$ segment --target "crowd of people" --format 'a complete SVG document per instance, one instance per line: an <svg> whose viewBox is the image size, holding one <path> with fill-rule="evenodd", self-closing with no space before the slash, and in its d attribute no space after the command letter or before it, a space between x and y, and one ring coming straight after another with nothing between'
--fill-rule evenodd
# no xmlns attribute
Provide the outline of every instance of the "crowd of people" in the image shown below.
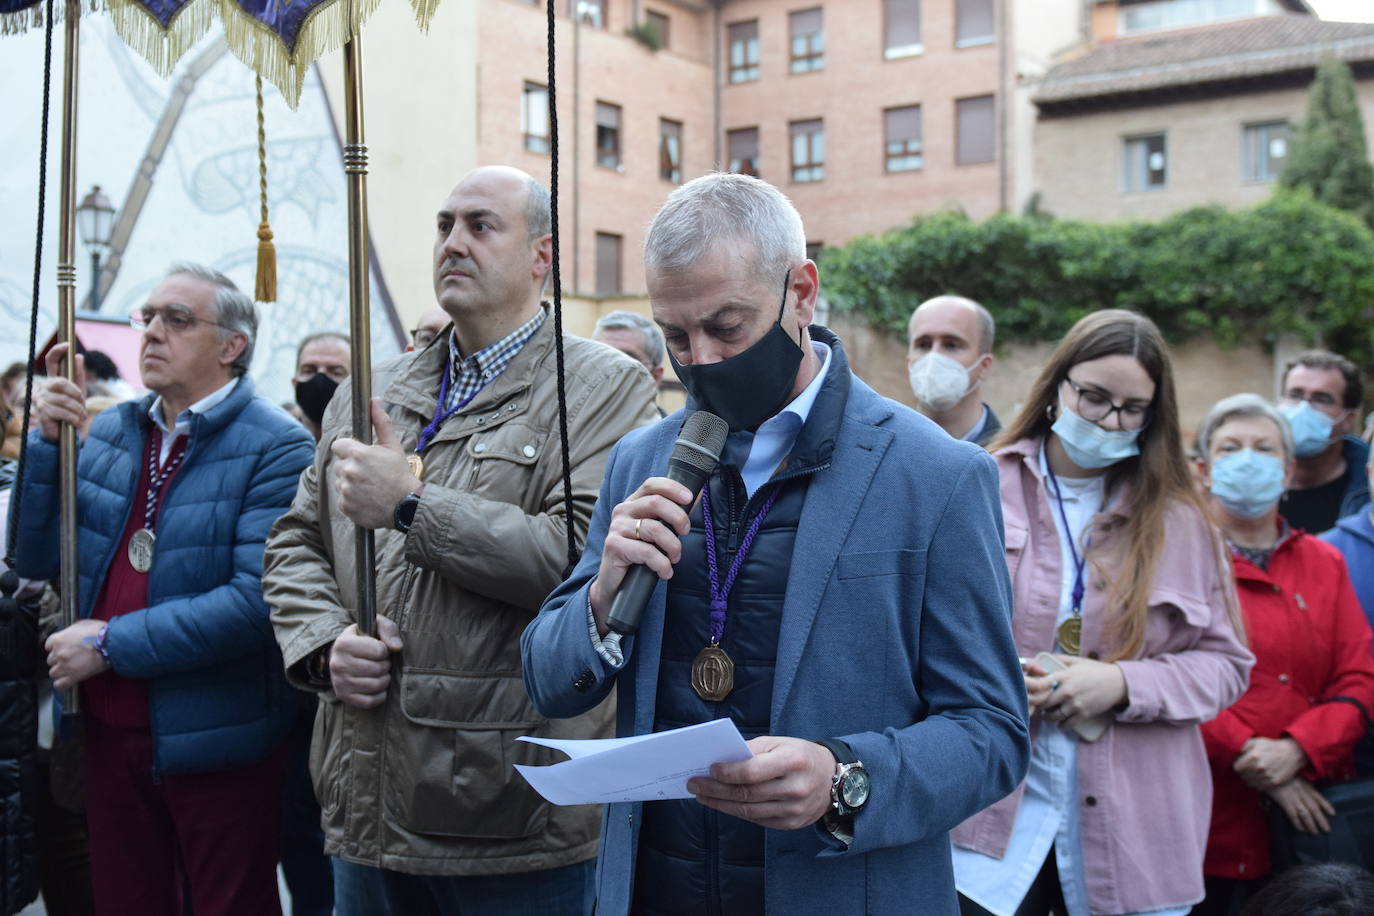
<svg viewBox="0 0 1374 916"><path fill-rule="evenodd" d="M298 344L292 403L276 407L253 391L257 307L221 273L178 263L130 318L142 334L139 399L96 354L50 348L19 477L15 472L24 371L6 373L0 505L11 509L0 611L1 912L17 912L40 886L50 916L280 914L279 865L296 915L903 913L1085 916L1374 912L1374 848L1319 844L1345 822L1333 789L1373 779L1374 539L1360 369L1331 351L1307 351L1288 364L1275 398L1240 392L1218 400L1196 431L1183 429L1169 348L1147 316L1109 308L1083 317L1057 345L1005 425L983 398L995 366L995 319L979 302L943 294L912 309L907 360L915 410L874 392L851 367L841 338L814 321L822 285L797 211L776 188L748 175L711 174L677 187L651 221L643 253L652 319L624 310L603 316L590 340L556 334L545 291L553 261L549 192L522 171L485 166L462 177L433 218L434 308L421 316L405 354L371 368L371 445L352 436L352 342L342 332L316 332ZM733 720L753 755L692 776L686 798L580 807L549 804L514 769L561 756L518 738L589 739L642 735L721 718ZM722 420L720 462L698 493L664 473L689 413L700 409ZM59 430L79 428L77 553L64 558L59 544ZM375 531L376 632L360 629L354 532ZM637 566L658 575L637 629L620 625L610 608ZM63 561L76 563L80 621L62 626L54 591ZM667 359L688 395L687 410L665 415L655 402Z"/></svg>

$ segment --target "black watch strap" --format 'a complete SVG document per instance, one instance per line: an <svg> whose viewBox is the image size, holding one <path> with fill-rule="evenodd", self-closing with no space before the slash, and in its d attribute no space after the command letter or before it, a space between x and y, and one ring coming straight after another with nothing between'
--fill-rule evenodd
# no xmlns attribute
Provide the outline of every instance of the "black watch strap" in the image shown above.
<svg viewBox="0 0 1374 916"><path fill-rule="evenodd" d="M851 764L859 762L857 756L847 743L838 739L831 738L817 739L817 743L831 751L838 764Z"/></svg>
<svg viewBox="0 0 1374 916"><path fill-rule="evenodd" d="M413 525L420 499L420 492L416 490L408 494L395 507L393 517L393 528L402 533L408 533Z"/></svg>

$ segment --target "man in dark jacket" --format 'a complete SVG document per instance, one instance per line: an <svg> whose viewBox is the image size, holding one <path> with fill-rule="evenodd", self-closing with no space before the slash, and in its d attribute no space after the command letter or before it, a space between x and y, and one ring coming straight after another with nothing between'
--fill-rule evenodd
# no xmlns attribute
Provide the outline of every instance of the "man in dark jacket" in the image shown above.
<svg viewBox="0 0 1374 916"><path fill-rule="evenodd" d="M1370 491L1363 469L1370 450L1364 442L1350 433L1356 430L1363 398L1363 382L1358 368L1350 360L1329 351L1314 350L1302 353L1287 365L1278 399L1279 408L1291 425L1295 443L1296 462L1292 483L1280 504L1280 513L1290 525L1316 534L1331 529L1339 519L1356 513L1370 503Z"/></svg>
<svg viewBox="0 0 1374 916"><path fill-rule="evenodd" d="M279 841L283 741L293 708L261 593L262 549L270 524L289 506L298 476L311 460L310 436L281 410L255 395L248 373L257 325L256 306L225 277L202 266L178 265L130 318L143 333L140 354L141 379L153 394L99 414L83 442L77 466L79 620L47 640L48 670L58 691L80 685L93 887L103 909L111 913L178 914L186 894L197 916L280 913L275 871ZM77 356L77 384L56 378L67 350L59 345L47 357L52 382L35 405L39 428L30 437L16 569L28 579L58 578L58 445L60 423L81 424L85 418L83 366Z"/></svg>
<svg viewBox="0 0 1374 916"><path fill-rule="evenodd" d="M628 737L729 717L748 740L751 759L718 765L685 786L696 797L608 804L603 820L596 913L611 914L957 913L948 830L1014 789L1029 761L1024 685L1010 631L1010 596L995 464L986 453L875 392L851 373L840 339L811 322L820 287L800 217L779 190L751 176L712 173L674 190L650 226L645 242L646 286L675 371L690 394L689 406L717 413L731 428L720 465L698 498L662 474L686 415L681 411L621 439L610 458L582 560L521 636L524 678L537 712L550 717L581 715L615 690L618 734ZM645 565L661 577L633 637L609 632L608 611L630 565Z"/></svg>
<svg viewBox="0 0 1374 916"><path fill-rule="evenodd" d="M986 446L1001 429L1000 421L989 405L984 402L981 387L992 368L995 325L993 317L981 304L963 297L944 295L927 300L915 309L909 321L907 362L910 382L918 412L928 417L953 437Z"/></svg>

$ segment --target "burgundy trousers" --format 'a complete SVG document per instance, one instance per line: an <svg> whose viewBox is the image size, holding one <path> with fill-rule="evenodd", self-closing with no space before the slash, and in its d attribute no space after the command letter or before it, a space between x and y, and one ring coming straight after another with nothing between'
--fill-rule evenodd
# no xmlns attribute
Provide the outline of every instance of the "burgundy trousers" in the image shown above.
<svg viewBox="0 0 1374 916"><path fill-rule="evenodd" d="M91 874L97 916L187 916L188 910L196 916L281 916L276 873L280 840L283 757L280 751L251 766L209 773L154 775L152 738L144 731L106 727L88 715L85 724L85 762Z"/></svg>

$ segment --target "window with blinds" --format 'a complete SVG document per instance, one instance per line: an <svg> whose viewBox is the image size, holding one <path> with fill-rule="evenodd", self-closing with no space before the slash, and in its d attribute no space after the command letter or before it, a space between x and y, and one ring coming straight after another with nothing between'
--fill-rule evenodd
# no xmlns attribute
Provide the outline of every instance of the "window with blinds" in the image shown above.
<svg viewBox="0 0 1374 916"><path fill-rule="evenodd" d="M791 140L791 172L793 182L813 182L824 179L825 144L823 120L815 119L805 121L793 122L789 125Z"/></svg>
<svg viewBox="0 0 1374 916"><path fill-rule="evenodd" d="M597 232L595 243L596 266L595 273L595 291L597 295L604 296L620 295L622 291L621 278L621 266L622 236L610 233Z"/></svg>
<svg viewBox="0 0 1374 916"><path fill-rule="evenodd" d="M995 107L993 95L956 100L956 163L961 165L995 162L996 154Z"/></svg>
<svg viewBox="0 0 1374 916"><path fill-rule="evenodd" d="M682 182L682 137L683 125L679 122L667 119L660 119L659 154L660 177L675 184Z"/></svg>
<svg viewBox="0 0 1374 916"><path fill-rule="evenodd" d="M824 37L822 8L817 8L795 11L789 14L789 20L791 44L790 59L790 69L792 73L802 73L822 69L824 65Z"/></svg>
<svg viewBox="0 0 1374 916"><path fill-rule="evenodd" d="M598 165L608 168L619 169L621 165L621 147L620 138L621 108L617 105L601 102L596 102L596 160Z"/></svg>
<svg viewBox="0 0 1374 916"><path fill-rule="evenodd" d="M733 23L728 26L729 56L729 82L738 83L759 79L759 28L757 19L745 22Z"/></svg>
<svg viewBox="0 0 1374 916"><path fill-rule="evenodd" d="M956 47L965 47L993 43L996 39L996 28L994 0L956 0Z"/></svg>
<svg viewBox="0 0 1374 916"><path fill-rule="evenodd" d="M884 110L885 148L885 171L897 172L921 169L923 165L923 154L921 124L921 109L919 105L914 105Z"/></svg>
<svg viewBox="0 0 1374 916"><path fill-rule="evenodd" d="M525 82L523 90L521 108L521 126L524 148L531 152L545 154L550 152L550 143L547 87L535 83Z"/></svg>
<svg viewBox="0 0 1374 916"><path fill-rule="evenodd" d="M731 130L727 132L727 143L729 159L729 171L759 177L759 133L756 127Z"/></svg>
<svg viewBox="0 0 1374 916"><path fill-rule="evenodd" d="M900 58L920 54L923 50L921 37L920 0L884 0L884 56L888 59Z"/></svg>

